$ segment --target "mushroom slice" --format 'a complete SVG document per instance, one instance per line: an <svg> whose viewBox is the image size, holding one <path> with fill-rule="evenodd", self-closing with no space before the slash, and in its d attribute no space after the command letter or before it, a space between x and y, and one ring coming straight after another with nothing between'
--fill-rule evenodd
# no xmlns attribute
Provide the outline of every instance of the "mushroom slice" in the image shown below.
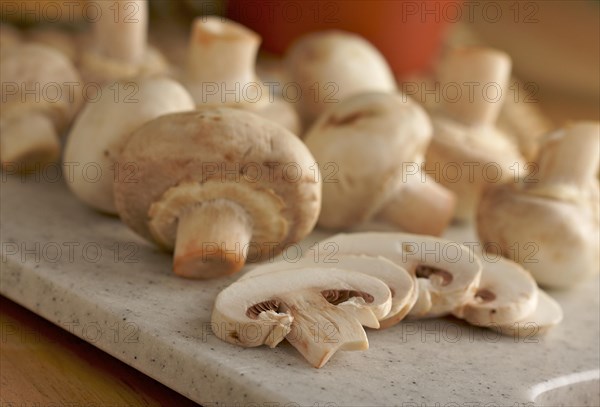
<svg viewBox="0 0 600 407"><path fill-rule="evenodd" d="M515 337L529 337L546 333L552 327L560 323L563 318L563 312L561 306L552 297L539 288L538 293L538 301L537 306L532 314L521 320L511 324L497 325L491 325L489 328L501 333L505 335L509 335Z"/></svg>
<svg viewBox="0 0 600 407"><path fill-rule="evenodd" d="M361 297L377 317L386 315L391 309L391 292L387 285L379 279L354 271L311 268L299 273L294 270L282 270L237 281L222 291L216 298L212 316L212 325L215 335L226 342L246 347L265 345L275 347L284 337L316 368L322 367L337 350L368 350L368 341L364 330L355 315L353 308L338 306L351 297Z"/></svg>
<svg viewBox="0 0 600 407"><path fill-rule="evenodd" d="M353 297L338 306L343 307L353 307L358 312L357 317L363 326L376 329L389 327L399 322L407 315L415 301L416 285L410 273L405 269L385 258L361 255L342 255L333 259L305 257L294 263L282 261L258 266L242 276L239 280L258 276L282 270L294 269L301 274L306 269L317 267L326 268L330 270L334 269L357 271L377 278L387 284L390 289L392 297L392 303L390 312L382 317L377 318L361 297Z"/></svg>
<svg viewBox="0 0 600 407"><path fill-rule="evenodd" d="M318 253L325 255L335 250L336 255L349 254L360 254L382 256L410 271L418 286L415 297L415 302L409 314L411 318L426 318L446 315L472 298L478 286L481 273L481 261L466 246L447 240L428 236L400 233L366 232L368 233L339 234L321 242Z"/></svg>
<svg viewBox="0 0 600 407"><path fill-rule="evenodd" d="M503 258L499 258L494 261L487 260L483 261L483 270L479 287L471 300L454 310L453 314L457 317L465 320L471 324L484 327L491 327L497 325L506 325L521 321L533 313L536 309L538 301L538 288L532 276L518 264Z"/></svg>

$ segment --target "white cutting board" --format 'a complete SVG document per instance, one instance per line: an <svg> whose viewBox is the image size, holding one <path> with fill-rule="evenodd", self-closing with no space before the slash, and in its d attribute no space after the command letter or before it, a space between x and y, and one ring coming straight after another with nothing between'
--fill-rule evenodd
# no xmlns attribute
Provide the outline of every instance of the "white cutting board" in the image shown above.
<svg viewBox="0 0 600 407"><path fill-rule="evenodd" d="M206 406L272 402L314 406L401 405L478 405L530 405L539 393L538 403L545 400L554 405L599 405L599 279L593 279L568 292L551 293L563 306L566 320L546 337L526 340L498 336L492 332L468 326L457 320L431 320L423 322L406 322L385 331L368 331L370 350L363 352L338 352L324 368L318 370L309 366L291 346L284 344L272 350L265 347L246 349L224 343L213 335L209 326L212 303L217 293L236 278L228 278L212 281L189 281L171 275L171 258L139 238L116 219L96 213L79 203L59 179L52 182L1 174L0 224L2 260L0 278L0 293L188 397ZM459 240L475 241L470 231L454 229L447 234ZM320 236L317 232L303 243L304 250Z"/></svg>

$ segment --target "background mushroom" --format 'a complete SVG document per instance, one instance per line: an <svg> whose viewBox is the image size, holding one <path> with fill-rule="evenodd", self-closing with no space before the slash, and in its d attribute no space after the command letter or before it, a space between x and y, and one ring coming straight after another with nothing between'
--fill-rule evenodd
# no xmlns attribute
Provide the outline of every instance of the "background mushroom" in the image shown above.
<svg viewBox="0 0 600 407"><path fill-rule="evenodd" d="M304 257L295 262L279 261L263 265L259 265L240 277L237 281L283 270L296 270L299 274L308 269L319 268L326 270L348 270L360 272L377 278L387 284L392 294L392 303L390 311L379 322L369 308L363 308L365 304L363 297L353 297L339 305L355 308L355 315L362 325L371 328L387 328L401 321L408 313L416 301L418 292L413 278L407 270L383 257L359 255L341 255L334 258Z"/></svg>
<svg viewBox="0 0 600 407"><path fill-rule="evenodd" d="M148 46L147 42L148 20L148 5L146 0L117 0L113 1L93 0L95 7L99 12L99 16L92 22L93 32L93 37L89 48L84 51L81 58L81 69L83 78L88 82L94 82L102 84L116 80L152 75L166 72L168 68L166 61L154 48Z"/></svg>
<svg viewBox="0 0 600 407"><path fill-rule="evenodd" d="M285 338L315 367L321 368L337 350L368 350L368 341L365 332L355 315L355 309L338 305L353 297L360 297L378 319L389 313L391 304L391 292L387 285L378 279L359 272L346 270L311 268L300 273L295 270L283 270L239 280L223 290L216 298L211 321L215 335L226 342L248 347L258 346L265 344L274 347ZM259 335L245 335L251 330Z"/></svg>
<svg viewBox="0 0 600 407"><path fill-rule="evenodd" d="M314 158L299 139L279 125L240 109L220 108L161 116L136 130L125 146L119 160L119 168L124 171L129 163L135 163L135 183L119 179L115 184L116 206L121 219L135 231L166 249L175 249L174 270L177 275L198 278L207 278L237 272L247 261L260 261L271 257L292 243L299 241L312 230L317 219L321 201L320 175L314 165Z"/></svg>
<svg viewBox="0 0 600 407"><path fill-rule="evenodd" d="M307 34L296 41L288 50L285 57L285 61L291 82L299 86L301 93L297 106L304 123L308 126L330 106L358 93L373 92L395 92L397 88L393 74L385 59L377 49L366 40L358 35L341 31L330 30Z"/></svg>
<svg viewBox="0 0 600 407"><path fill-rule="evenodd" d="M319 221L320 226L331 229L346 229L375 218L409 232L438 235L445 229L453 215L455 196L420 171L424 153L431 138L431 123L425 111L405 95L386 93L364 93L350 97L323 114L308 132L305 138L306 144L316 158L324 177L323 188L323 205Z"/></svg>
<svg viewBox="0 0 600 407"><path fill-rule="evenodd" d="M477 230L481 240L495 250L528 268L540 285L552 287L570 287L586 277L598 273L600 269L600 198L597 174L599 169L600 141L600 124L596 122L577 122L546 136L539 152L536 171L516 183L490 186L484 195L478 209Z"/></svg>
<svg viewBox="0 0 600 407"><path fill-rule="evenodd" d="M22 39L20 31L16 28L11 25L7 24L3 22L0 22L0 58L10 50L20 43Z"/></svg>
<svg viewBox="0 0 600 407"><path fill-rule="evenodd" d="M2 96L0 118L0 160L5 168L7 165L16 166L18 170L28 170L39 164L57 160L60 148L59 136L65 130L80 107L82 99L80 93L72 87L80 82L79 74L66 56L51 48L37 44L28 44L11 49L0 60L0 80L2 87Z"/></svg>
<svg viewBox="0 0 600 407"><path fill-rule="evenodd" d="M223 106L243 108L280 124L295 134L300 132L298 115L292 105L276 95L274 91L258 79L255 70L256 58L261 39L258 34L235 22L214 16L203 16L195 19L192 25L192 32L190 37L187 63L182 76L182 82L187 87L194 99L198 108Z"/></svg>
<svg viewBox="0 0 600 407"><path fill-rule="evenodd" d="M138 163L133 162L121 173L115 171L115 163L123 146L127 141L132 132L143 124L161 115L176 112L194 110L195 106L191 97L181 85L173 80L164 77L141 79L136 82L116 82L105 87L96 101L87 103L77 118L68 137L63 157L67 183L75 195L89 206L107 213L116 214L113 191L113 181L121 177L125 182L130 181L136 176L133 170ZM90 178L87 174L87 168L98 174ZM114 88L121 90L120 97L115 97Z"/></svg>
<svg viewBox="0 0 600 407"><path fill-rule="evenodd" d="M473 220L479 198L485 185L491 183L507 182L524 172L524 160L514 142L494 126L502 105L502 98L506 93L511 67L511 60L505 53L491 49L477 47L451 50L440 67L439 77L442 97L433 117L433 139L427 151L425 171L430 174L435 174L435 180L457 194L456 219Z"/></svg>

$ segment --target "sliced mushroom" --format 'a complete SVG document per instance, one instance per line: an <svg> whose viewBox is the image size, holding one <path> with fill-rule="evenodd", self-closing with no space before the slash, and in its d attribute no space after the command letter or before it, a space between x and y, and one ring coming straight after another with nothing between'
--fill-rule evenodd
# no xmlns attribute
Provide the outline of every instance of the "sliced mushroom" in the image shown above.
<svg viewBox="0 0 600 407"><path fill-rule="evenodd" d="M310 33L297 40L287 51L285 59L291 82L299 86L301 93L297 107L303 120L309 125L334 103L340 102L353 95L368 92L395 92L397 88L393 74L385 59L375 47L362 37L348 32L331 30Z"/></svg>
<svg viewBox="0 0 600 407"><path fill-rule="evenodd" d="M240 109L220 108L162 116L145 124L131 135L118 161L118 169L126 171L130 162L135 164L134 182L119 178L114 185L116 205L120 218L136 232L166 249L175 249L174 270L177 275L198 278L210 278L239 271L245 262L269 259L289 245L300 240L313 229L319 212L321 195L320 176L314 167L314 158L300 140L281 126Z"/></svg>
<svg viewBox="0 0 600 407"><path fill-rule="evenodd" d="M113 1L93 0L94 6L98 13L98 17L92 22L93 32L93 38L90 45L83 53L81 59L81 69L83 78L88 82L94 82L102 85L115 80L137 78L164 73L169 69L166 61L158 51L147 44L148 18L148 2L143 0L117 0Z"/></svg>
<svg viewBox="0 0 600 407"><path fill-rule="evenodd" d="M370 310L364 308L364 303L360 297L355 297L345 303L339 304L357 308L363 313L355 315L362 325L371 328L387 328L401 321L409 312L417 299L415 283L410 273L405 269L387 259L380 257L357 255L341 255L331 259L325 258L304 257L295 262L279 261L273 263L257 266L243 276L237 281L282 270L294 269L300 274L306 269L316 268L347 270L356 271L378 278L388 285L392 294L392 303L390 311L380 322Z"/></svg>
<svg viewBox="0 0 600 407"><path fill-rule="evenodd" d="M116 172L114 166L122 148L126 143L132 132L143 124L159 116L170 113L194 110L195 106L191 97L183 87L172 79L158 77L129 81L116 82L105 87L96 101L87 104L77 118L68 137L63 158L67 183L77 197L95 209L116 215L113 191L114 178L123 178L125 182L134 180L136 175L133 171L137 163L132 162L123 174ZM86 167L98 172L99 176L88 177ZM114 89L118 89L123 97L115 98Z"/></svg>
<svg viewBox="0 0 600 407"><path fill-rule="evenodd" d="M0 160L3 166L14 166L18 170L30 170L43 163L54 161L58 158L60 147L59 136L68 126L78 110L82 101L81 94L73 90L72 85L80 82L79 74L71 63L64 55L52 48L37 44L26 44L12 49L3 56L0 65L0 81L2 85L2 96L0 118Z"/></svg>
<svg viewBox="0 0 600 407"><path fill-rule="evenodd" d="M424 318L441 316L448 314L471 299L477 290L481 273L481 263L478 257L466 247L455 242L426 236L397 233L370 233L339 234L320 242L318 253L324 254L333 249L337 255L348 254L360 254L384 257L412 272L419 293L417 301L409 313L410 318Z"/></svg>
<svg viewBox="0 0 600 407"><path fill-rule="evenodd" d="M511 62L509 56L502 52L490 49L476 47L454 50L449 53L442 65L439 75L441 89L456 88L454 93L445 92L433 118L433 138L426 155L426 172L434 175L435 179L457 195L456 219L468 221L473 220L482 190L487 184L506 182L523 173L525 168L524 161L516 144L494 126L502 104L502 95L507 94L507 84L510 76ZM469 84L475 88L469 88Z"/></svg>
<svg viewBox="0 0 600 407"><path fill-rule="evenodd" d="M541 289L538 289L538 302L534 312L522 320L509 324L502 325L496 324L489 326L490 329L515 338L519 337L528 338L541 334L545 334L553 327L559 324L563 318L563 312L561 307L554 299Z"/></svg>
<svg viewBox="0 0 600 407"><path fill-rule="evenodd" d="M378 279L355 271L311 268L299 273L294 270L283 270L243 279L230 285L217 296L212 315L212 324L215 335L226 342L247 347L253 347L265 344L274 347L285 338L315 367L321 368L337 350L364 350L369 348L366 333L355 316L355 308L338 306L339 301L345 302L352 297L360 297L370 308L377 318L383 318L391 309L391 292L387 285Z"/></svg>
<svg viewBox="0 0 600 407"><path fill-rule="evenodd" d="M457 317L465 320L471 324L483 327L502 326L509 325L524 319L534 312L538 303L538 289L534 279L528 272L519 265L509 260L499 257L493 260L484 259L480 283L471 299L454 310L453 314Z"/></svg>
<svg viewBox="0 0 600 407"><path fill-rule="evenodd" d="M600 268L600 215L598 173L600 157L600 124L596 122L578 122L548 135L542 144L537 161L537 171L519 182L504 185L490 186L482 198L478 211L477 228L479 236L484 243L504 256L512 259L528 269L540 285L560 288L569 287L598 272Z"/></svg>
<svg viewBox="0 0 600 407"><path fill-rule="evenodd" d="M426 176L420 169L424 154L431 137L431 124L427 115L419 105L404 95L387 93L364 93L347 98L323 114L306 135L305 142L315 157L326 179L323 184L323 206L319 221L320 226L332 229L346 229L374 218L382 220L408 232L438 235L445 229L453 215L455 198L453 194Z"/></svg>

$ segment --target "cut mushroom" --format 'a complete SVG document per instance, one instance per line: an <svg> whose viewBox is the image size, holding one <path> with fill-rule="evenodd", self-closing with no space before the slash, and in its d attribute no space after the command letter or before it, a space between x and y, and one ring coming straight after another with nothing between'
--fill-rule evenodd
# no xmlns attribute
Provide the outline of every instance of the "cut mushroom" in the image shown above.
<svg viewBox="0 0 600 407"><path fill-rule="evenodd" d="M412 272L418 289L418 297L415 304L409 313L410 318L427 318L447 315L471 299L477 289L481 274L481 263L478 257L466 247L455 242L426 236L397 233L370 233L339 234L320 242L318 253L325 255L333 249L337 255L348 254L361 254L373 256L382 256Z"/></svg>
<svg viewBox="0 0 600 407"><path fill-rule="evenodd" d="M126 171L130 162L135 164L134 183L119 178L114 185L117 210L123 221L141 235L167 249L175 249L174 270L177 275L196 278L210 278L239 271L246 261L259 261L271 258L290 244L297 242L312 230L317 220L321 199L320 176L314 165L314 159L301 141L281 126L239 109L219 108L163 116L151 121L134 132L125 146L118 162L119 171Z"/></svg>
<svg viewBox="0 0 600 407"><path fill-rule="evenodd" d="M80 107L82 99L79 92L73 91L72 85L80 82L79 75L71 63L63 54L49 47L37 44L30 44L14 48L4 55L0 63L0 79L2 87L2 96L0 118L0 159L3 167L12 166L19 170L25 171L36 167L41 164L53 161L58 158L60 147L59 136L65 130Z"/></svg>
<svg viewBox="0 0 600 407"><path fill-rule="evenodd" d="M281 98L275 96L275 92L260 81L255 71L256 58L261 39L257 33L233 21L213 16L201 16L193 22L186 67L182 77L182 81L191 94L199 108L225 106L245 109L278 123L297 135L299 134L299 118L292 105Z"/></svg>
<svg viewBox="0 0 600 407"><path fill-rule="evenodd" d="M215 335L226 342L247 347L253 347L265 344L273 348L285 338L316 368L324 366L337 350L365 350L369 348L365 331L355 316L355 308L339 306L350 299L359 297L379 319L389 313L391 306L391 292L387 285L378 279L355 271L311 268L299 273L294 270L278 271L240 280L223 290L216 298L212 316L212 325Z"/></svg>
<svg viewBox="0 0 600 407"><path fill-rule="evenodd" d="M321 116L307 134L305 142L314 155L326 179L323 184L323 206L319 222L320 226L331 229L346 229L374 218L384 221L408 232L439 235L452 219L455 199L453 194L426 176L420 169L424 154L431 137L431 126L428 116L420 106L404 95L384 93L365 93L350 97Z"/></svg>
<svg viewBox="0 0 600 407"><path fill-rule="evenodd" d="M561 306L550 296L542 290L538 290L538 302L534 312L530 315L523 319L510 324L492 324L489 328L505 335L511 336L515 338L521 337L526 338L541 334L545 334L553 327L559 324L563 318L563 312Z"/></svg>
<svg viewBox="0 0 600 407"><path fill-rule="evenodd" d="M525 170L524 160L515 144L495 126L502 104L502 95L507 94L507 85L510 75L511 61L508 55L495 50L475 47L454 50L449 53L441 67L439 77L441 89L455 89L451 97L446 91L437 109L437 113L433 118L433 138L426 155L426 171L444 186L456 193L457 198L456 219L468 221L473 219L482 190L487 184L507 182Z"/></svg>
<svg viewBox="0 0 600 407"><path fill-rule="evenodd" d="M301 91L298 107L302 119L309 125L334 103L340 102L353 95L368 92L395 92L397 88L393 74L385 59L375 47L360 36L347 32L331 30L307 34L294 43L287 52L285 59L291 82L298 85Z"/></svg>
<svg viewBox="0 0 600 407"><path fill-rule="evenodd" d="M148 18L148 2L143 0L117 0L113 1L93 0L94 7L98 12L98 17L93 22L93 39L90 47L83 52L81 60L81 67L82 75L87 82L94 82L100 84L105 84L116 80L136 78L164 73L169 69L166 61L158 51L147 44Z"/></svg>
<svg viewBox="0 0 600 407"><path fill-rule="evenodd" d="M493 260L484 260L480 283L470 300L454 310L453 314L457 317L465 320L473 325L484 327L501 326L506 326L525 319L535 311L538 303L538 289L534 279L528 272L519 265L509 260L499 257Z"/></svg>
<svg viewBox="0 0 600 407"><path fill-rule="evenodd" d="M380 322L369 309L364 309L364 303L358 297L343 304L363 311L356 315L362 325L371 328L387 328L401 321L409 312L417 299L415 283L410 273L405 269L387 259L380 257L357 255L341 255L331 259L305 257L295 262L280 261L273 263L258 266L242 276L238 281L248 278L283 270L293 269L300 273L307 269L315 268L348 270L360 272L378 278L388 285L392 294L392 303L390 311Z"/></svg>
<svg viewBox="0 0 600 407"><path fill-rule="evenodd" d="M136 175L133 171L137 163L128 163L129 167L122 173L115 172L115 163L121 150L134 130L143 124L159 116L170 113L194 110L195 106L191 97L183 87L173 80L166 78L148 78L133 82L116 82L105 87L96 101L87 104L77 118L69 135L63 157L67 183L76 196L91 207L107 213L116 214L113 191L114 178L123 178L125 182L134 180ZM99 175L91 177L87 174L86 168L93 168ZM116 98L114 89L118 89L124 97Z"/></svg>
<svg viewBox="0 0 600 407"><path fill-rule="evenodd" d="M503 255L521 264L529 270L540 285L560 288L569 287L598 272L600 268L600 217L598 173L600 157L600 124L596 122L578 122L548 135L542 144L537 162L537 171L520 182L490 187L483 196L478 211L477 228L480 239L488 246Z"/></svg>

